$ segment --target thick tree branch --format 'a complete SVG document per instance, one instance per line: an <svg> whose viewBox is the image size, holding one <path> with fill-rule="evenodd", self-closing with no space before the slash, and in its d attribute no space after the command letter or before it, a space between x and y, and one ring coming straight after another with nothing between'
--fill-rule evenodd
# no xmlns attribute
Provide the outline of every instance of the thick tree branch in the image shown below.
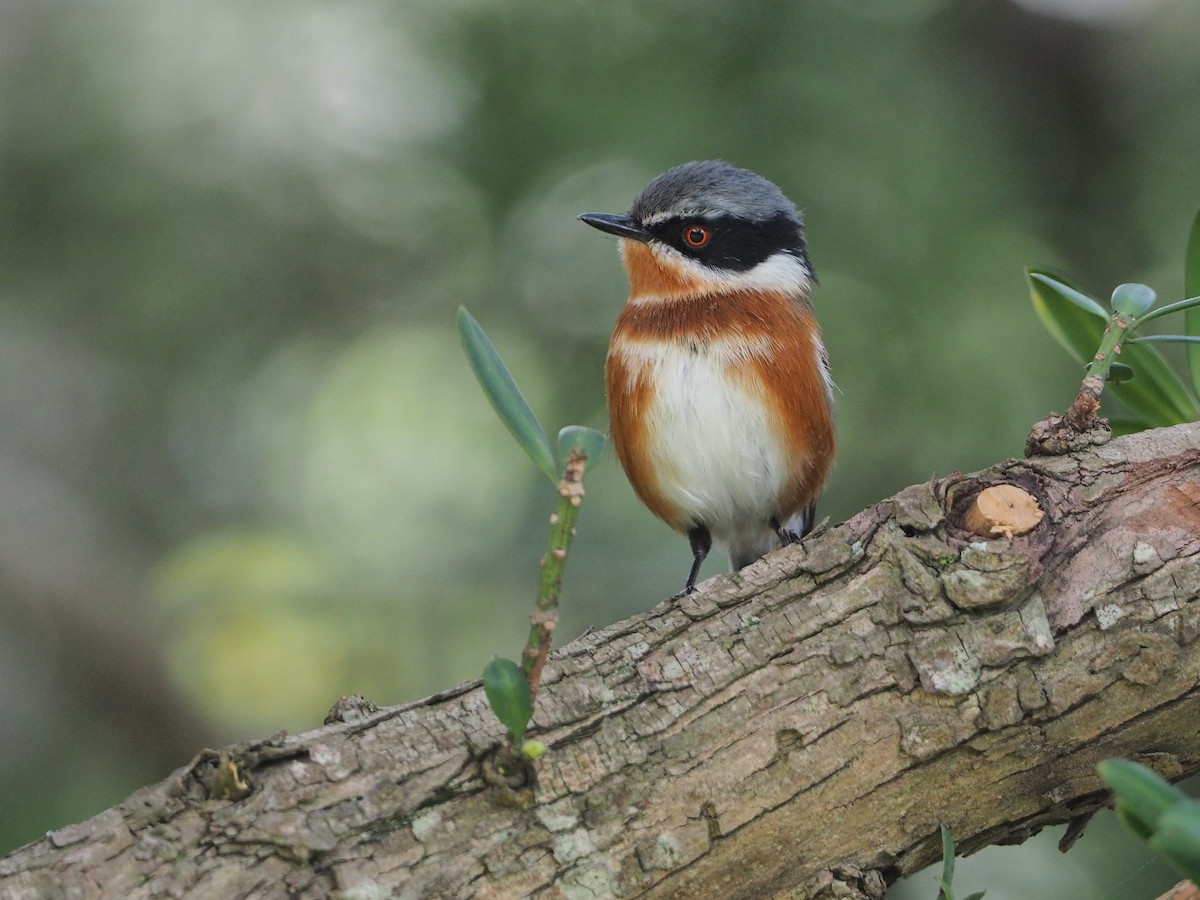
<svg viewBox="0 0 1200 900"><path fill-rule="evenodd" d="M1174 779L1200 770L1200 426L1189 425L1127 437L1068 456L1034 458L912 487L836 528L780 551L737 575L710 580L697 593L587 636L550 655L531 731L552 750L536 764L536 782L515 788L490 782L484 759L504 738L476 684L305 734L231 749L235 770L212 753L88 822L62 829L0 861L0 894L7 896L286 896L433 896L880 897L887 883L931 863L938 855L937 823L947 823L963 851L1023 839L1048 824L1084 820L1107 799L1093 767L1106 756L1132 756ZM1005 481L1034 494L1047 515L1031 533L1011 540L982 541L958 528L959 517L979 489ZM246 777L253 792L237 801L220 797Z"/></svg>

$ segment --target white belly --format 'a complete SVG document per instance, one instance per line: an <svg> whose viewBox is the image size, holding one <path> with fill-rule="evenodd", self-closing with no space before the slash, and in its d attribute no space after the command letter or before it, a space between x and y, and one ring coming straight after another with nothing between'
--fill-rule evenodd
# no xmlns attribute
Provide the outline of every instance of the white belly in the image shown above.
<svg viewBox="0 0 1200 900"><path fill-rule="evenodd" d="M777 505L788 484L790 474L785 450L760 396L726 374L728 365L745 364L745 359L732 359L719 344L695 352L681 344L638 354L641 365L650 367L655 390L646 421L647 446L661 493L669 503L685 511L695 522L705 525L718 543L744 548L770 538L769 519L777 513Z"/></svg>

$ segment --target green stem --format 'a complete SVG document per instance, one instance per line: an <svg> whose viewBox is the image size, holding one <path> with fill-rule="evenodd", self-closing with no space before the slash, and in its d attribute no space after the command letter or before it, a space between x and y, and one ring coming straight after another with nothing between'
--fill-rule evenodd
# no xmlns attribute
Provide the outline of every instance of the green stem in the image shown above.
<svg viewBox="0 0 1200 900"><path fill-rule="evenodd" d="M1101 344L1094 359L1088 366L1088 373L1107 381L1109 371L1112 364L1121 351L1121 346L1126 334L1134 323L1133 318L1119 313L1114 313L1110 319Z"/></svg>
<svg viewBox="0 0 1200 900"><path fill-rule="evenodd" d="M550 649L552 634L558 620L558 601L566 559L575 531L574 524L584 496L583 477L587 454L574 448L568 456L558 488L560 498L555 512L551 517L551 533L548 551L541 563L541 572L535 609L530 616L530 631L526 646L522 654L522 666L529 682L531 695L536 696L542 669Z"/></svg>
<svg viewBox="0 0 1200 900"><path fill-rule="evenodd" d="M1134 323L1133 317L1114 312L1110 318L1100 346L1093 360L1088 364L1087 373L1077 397L1066 415L1066 421L1078 434L1087 431L1095 421L1100 404L1100 399L1112 365L1121 351L1122 342Z"/></svg>

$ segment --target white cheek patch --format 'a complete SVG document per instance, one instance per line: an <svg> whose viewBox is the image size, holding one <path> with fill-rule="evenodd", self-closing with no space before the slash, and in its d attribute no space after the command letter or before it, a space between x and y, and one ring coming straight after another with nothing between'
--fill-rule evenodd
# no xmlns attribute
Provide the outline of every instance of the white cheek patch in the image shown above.
<svg viewBox="0 0 1200 900"><path fill-rule="evenodd" d="M664 269L677 273L683 281L696 284L688 293L699 295L717 290L734 291L741 290L809 296L812 290L812 276L806 265L791 253L777 252L752 268L743 272L711 267L683 255L673 248L658 241L651 241L647 245L657 261ZM638 302L660 298L655 295L640 295L630 300Z"/></svg>

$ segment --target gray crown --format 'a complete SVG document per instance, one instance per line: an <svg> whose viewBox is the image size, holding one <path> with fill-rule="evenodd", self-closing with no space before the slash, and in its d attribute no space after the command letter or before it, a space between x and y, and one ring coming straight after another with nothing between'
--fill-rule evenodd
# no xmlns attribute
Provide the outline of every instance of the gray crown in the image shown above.
<svg viewBox="0 0 1200 900"><path fill-rule="evenodd" d="M802 220L796 207L775 184L756 174L721 161L695 161L680 165L654 178L634 202L629 213L642 222L669 217L712 217L726 215L757 222L766 221L784 213L798 221Z"/></svg>

